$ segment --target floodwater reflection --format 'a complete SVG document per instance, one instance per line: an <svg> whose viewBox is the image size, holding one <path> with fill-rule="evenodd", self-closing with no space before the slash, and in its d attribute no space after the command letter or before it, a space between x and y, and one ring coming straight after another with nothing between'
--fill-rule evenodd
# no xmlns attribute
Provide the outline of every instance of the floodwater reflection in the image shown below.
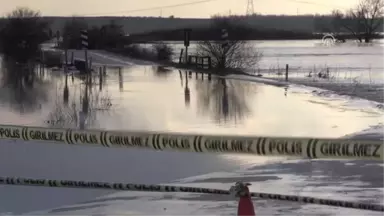
<svg viewBox="0 0 384 216"><path fill-rule="evenodd" d="M1 116L7 116L3 123L43 126L96 129L123 130L138 130L222 134L238 134L272 136L301 136L338 137L364 129L371 125L376 125L382 122L382 112L345 106L346 101L315 96L311 93L301 93L292 88L286 88L245 81L218 78L214 76L210 79L205 75L182 70L171 70L166 76L158 77L158 68L150 66L136 66L121 68L107 68L105 73L102 69L97 69L89 80L76 74L67 76L61 71L48 71L44 79L35 77L35 81L41 79L46 83L50 83L50 89L46 88L42 85L33 85L34 91L41 92L37 98L47 95L47 103L42 103L42 110L36 110L30 115L16 115L8 107L0 106ZM11 100L5 98L2 90L2 102ZM28 95L33 91L23 87Z"/></svg>
<svg viewBox="0 0 384 216"><path fill-rule="evenodd" d="M101 72L97 80L97 77L77 76L78 79L74 79L71 87L68 81L68 74L63 77L61 76L56 80L57 84L61 84L64 78L64 87L59 85L59 94L62 89L62 97L56 97L54 101L52 110L48 113L48 119L46 122L50 127L65 128L80 128L82 129L91 128L98 124L97 112L109 113L112 109L112 103L110 97L107 92L102 90L104 76ZM119 81L120 88L122 84ZM98 82L94 81L98 80Z"/></svg>
<svg viewBox="0 0 384 216"><path fill-rule="evenodd" d="M24 65L5 59L1 59L1 71L0 75L1 79L0 88L0 103L10 106L14 110L20 113L26 113L33 112L37 110L41 109L42 104L47 102L49 98L48 93L50 87L50 83L46 80L44 80L44 75L40 71L36 71L37 66L32 64L28 65Z"/></svg>
<svg viewBox="0 0 384 216"><path fill-rule="evenodd" d="M165 78L166 77L171 73L174 71L168 68L163 66L160 66L156 65L158 66L153 66L152 68L155 72L155 74L156 76Z"/></svg>
<svg viewBox="0 0 384 216"><path fill-rule="evenodd" d="M188 107L190 106L190 89L188 83L189 78L188 77L188 73L189 72L185 71L185 77L184 81L185 79L184 94L184 98L185 106ZM183 88L183 75L181 70L179 70L180 77L181 81L181 85Z"/></svg>
<svg viewBox="0 0 384 216"><path fill-rule="evenodd" d="M250 87L249 83L243 82L241 84L238 82L233 82L233 80L227 80L223 78L217 78L210 81L204 81L196 82L197 105L200 114L204 115L208 115L212 117L217 123L223 122L227 122L232 121L236 123L240 123L243 119L251 114L251 110L249 107L249 100L251 100L255 94L249 95Z"/></svg>

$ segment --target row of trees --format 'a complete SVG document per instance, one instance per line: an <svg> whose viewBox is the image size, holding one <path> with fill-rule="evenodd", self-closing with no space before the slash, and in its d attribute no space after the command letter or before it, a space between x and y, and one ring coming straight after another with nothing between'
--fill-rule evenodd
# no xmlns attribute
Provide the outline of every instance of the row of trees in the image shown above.
<svg viewBox="0 0 384 216"><path fill-rule="evenodd" d="M0 24L0 52L5 56L12 59L17 62L25 63L26 62L37 55L39 51L40 44L49 39L50 30L49 27L49 23L42 21L40 13L24 7L20 7L6 15L6 19L3 19Z"/></svg>
<svg viewBox="0 0 384 216"><path fill-rule="evenodd" d="M81 18L73 17L70 21L65 23L61 35L63 40L60 46L73 49L81 49L81 41L80 34L81 30L88 29L88 49L109 49L118 47L124 45L126 41L124 32L122 26L117 24L115 21L111 21L109 24L103 25L99 27L95 26L88 28L87 23Z"/></svg>
<svg viewBox="0 0 384 216"><path fill-rule="evenodd" d="M6 15L5 19L0 19L0 52L18 62L26 62L38 54L40 44L53 37L52 31L49 27L50 23L45 22L41 17L40 13L27 8L21 7ZM357 6L345 12L338 10L333 11L331 20L327 23L321 23L331 32L339 33L346 30L352 34L355 38L361 42L370 42L375 36L377 29L383 24L384 8L384 0L361 0ZM80 30L88 29L90 49L110 49L123 46L129 43L124 35L123 26L113 21L105 25L88 27L86 22L81 18L74 18L64 24L63 29L58 34L62 39L61 47L77 49L81 48ZM214 32L221 32L216 30L223 27L223 21L225 20L227 28L236 35L246 36L250 34L250 30L245 25L232 25L237 21L230 17L224 17L213 17L214 22L209 31ZM236 40L244 40L247 38L236 38ZM229 26L228 22L233 22ZM240 34L235 33L240 32Z"/></svg>
<svg viewBox="0 0 384 216"><path fill-rule="evenodd" d="M226 68L237 69L241 70L254 67L258 64L261 59L262 55L256 48L253 44L247 41L243 40L238 40L235 35L229 34L228 40L225 46L223 46L223 41L214 41L208 40L200 41L197 45L197 54L201 56L207 56L211 57L212 65L215 68L222 69ZM211 28L215 30L220 33L222 29L227 29L228 32L235 32L239 29L247 28L232 22L228 17L222 17L218 16L212 19L212 24Z"/></svg>
<svg viewBox="0 0 384 216"><path fill-rule="evenodd" d="M125 42L124 32L122 26L117 24L113 21L106 25L98 27L93 27L89 29L85 21L80 18L75 17L68 22L67 21L63 27L62 32L58 31L55 36L50 28L50 24L42 19L40 12L24 7L20 7L7 14L5 18L0 20L0 53L16 62L25 63L36 58L39 54L41 44L55 37L62 38L61 46L69 48L77 49L81 48L80 30L88 29L89 35L89 49L104 49L113 48L118 46L122 46Z"/></svg>
<svg viewBox="0 0 384 216"><path fill-rule="evenodd" d="M360 42L364 42L369 43L372 39L376 37L377 31L382 27L384 18L384 0L360 0L359 4L353 8L349 9L344 12L340 10L333 10L330 16L322 16L315 20L315 28L323 32L331 32L337 34L344 32L349 32L356 39Z"/></svg>

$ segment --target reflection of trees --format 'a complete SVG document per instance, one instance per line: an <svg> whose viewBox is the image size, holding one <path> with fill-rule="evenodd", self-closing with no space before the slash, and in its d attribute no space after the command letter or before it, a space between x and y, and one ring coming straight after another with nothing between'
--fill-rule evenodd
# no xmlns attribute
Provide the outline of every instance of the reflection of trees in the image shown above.
<svg viewBox="0 0 384 216"><path fill-rule="evenodd" d="M120 92L122 92L124 88L123 85L124 82L122 74L122 70L120 67L118 71L119 81L119 88Z"/></svg>
<svg viewBox="0 0 384 216"><path fill-rule="evenodd" d="M185 84L184 93L185 103L186 107L189 107L190 103L190 90L188 84L188 78L189 80L187 73L187 71L185 71Z"/></svg>
<svg viewBox="0 0 384 216"><path fill-rule="evenodd" d="M86 77L82 77L79 83L75 83L71 87L65 79L64 82L64 87L60 86L59 85L58 89L63 91L63 96L67 94L65 90L68 90L68 97L71 101L71 104L69 105L64 96L64 101L60 101L62 97L56 97L57 99L55 102L53 110L49 114L49 120L46 122L51 126L61 128L63 127L68 128L76 128L80 125L82 125L80 114L82 113L85 117L84 128L88 128L93 126L98 123L97 116L100 112L104 113L108 113L112 105L110 97L106 90L101 91L100 83L93 83L92 79L87 79ZM102 78L98 79L94 79L101 81L106 78Z"/></svg>
<svg viewBox="0 0 384 216"><path fill-rule="evenodd" d="M197 104L199 111L203 114L207 114L212 116L215 121L220 122L235 121L233 122L241 121L246 115L250 113L248 102L247 94L249 91L250 86L249 83L243 82L240 83L235 81L234 81L221 78L210 81L212 82L196 81L197 100Z"/></svg>
<svg viewBox="0 0 384 216"><path fill-rule="evenodd" d="M31 64L18 64L12 61L2 59L1 64L1 68L0 99L2 102L10 105L12 109L22 113L28 112L32 112L36 110L41 108L41 104L48 101L48 85L35 71L35 65Z"/></svg>
<svg viewBox="0 0 384 216"><path fill-rule="evenodd" d="M159 77L166 77L173 71L163 66L153 66L153 70L155 71L155 75Z"/></svg>

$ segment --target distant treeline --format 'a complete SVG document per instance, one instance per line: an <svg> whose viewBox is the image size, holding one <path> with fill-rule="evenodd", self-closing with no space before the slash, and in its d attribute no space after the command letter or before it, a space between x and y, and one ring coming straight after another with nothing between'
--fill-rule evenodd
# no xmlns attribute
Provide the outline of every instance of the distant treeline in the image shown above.
<svg viewBox="0 0 384 216"><path fill-rule="evenodd" d="M375 34L381 29L376 27L381 23L382 19L377 17L367 18L355 18L340 14L336 15L334 14L331 16L322 16L316 17L314 25L316 31L288 30L270 27L254 27L250 24L243 21L249 18L241 16L215 16L210 19L211 26L195 28L189 28L191 31L191 40L203 41L210 40L221 40L221 35L222 29L227 29L229 36L228 40L278 40L282 39L286 40L293 39L322 39L325 33L332 33L335 37L341 41L345 41L347 39L353 39L358 40L361 42L368 42L372 39L379 38L380 34ZM180 28L176 30L160 30L137 34L131 34L128 38L134 42L159 41L165 41L170 40L179 41L184 39L184 30ZM357 23L359 28L354 28Z"/></svg>
<svg viewBox="0 0 384 216"><path fill-rule="evenodd" d="M243 27L238 27L229 30L229 40L298 40L302 39L306 40L313 39L322 39L324 35L322 34L317 34L302 32L298 32L282 30L268 29L254 29ZM130 35L126 41L134 43L143 43L151 41L184 41L184 29L177 29L175 30L168 30L148 32L148 33ZM221 40L221 29L215 28L195 28L191 30L190 40L193 41L216 40ZM344 40L351 39L355 39L354 35L349 33L345 33L341 35L335 35L336 39ZM379 35L375 35L374 38L383 38Z"/></svg>
<svg viewBox="0 0 384 216"><path fill-rule="evenodd" d="M197 29L206 28L212 25L212 19L208 18L201 19L193 18L180 18L170 17L166 18L158 17L75 17L84 21L87 25L90 28L94 26L100 27L108 24L113 20L117 25L121 25L126 34L134 34L155 31L181 29L187 27ZM330 15L303 15L297 16L275 15L254 15L252 16L230 16L231 19L238 24L253 29L264 29L262 28L275 29L284 31L310 33L317 32L326 32L333 27L331 25L333 17ZM43 17L44 21L47 21L50 25L51 30L54 32L62 30L66 22L70 21L74 17ZM376 31L383 32L383 25Z"/></svg>
<svg viewBox="0 0 384 216"><path fill-rule="evenodd" d="M156 30L143 33L126 35L124 31L124 26L113 20L110 23L99 26L88 26L84 19L75 17L66 22L60 34L63 38L63 42L60 46L69 48L80 49L81 45L80 31L84 29L88 29L89 41L89 49L112 49L133 43L143 43L153 41L180 41L184 40L184 28L173 29L169 30ZM191 32L190 36L190 40L194 41L221 40L221 33L223 28L227 29L229 36L228 40L286 40L309 39L321 39L324 35L310 32L284 30L269 28L252 28L238 21L239 17L212 17L210 26L202 27L190 27ZM342 33L337 33L336 38L342 41L348 39L356 39L356 36L351 33ZM371 39L379 37L377 35L373 35Z"/></svg>
<svg viewBox="0 0 384 216"><path fill-rule="evenodd" d="M243 27L236 27L234 28L228 29L229 36L228 37L229 40L258 40L299 39L306 39L321 38L321 36L317 36L311 33L269 29L254 29ZM135 34L128 37L129 41L135 42L158 41L180 41L184 40L184 29L178 29L174 30L168 30L156 31L140 34ZM192 28L190 35L190 40L194 41L215 40L221 40L221 28L212 28Z"/></svg>

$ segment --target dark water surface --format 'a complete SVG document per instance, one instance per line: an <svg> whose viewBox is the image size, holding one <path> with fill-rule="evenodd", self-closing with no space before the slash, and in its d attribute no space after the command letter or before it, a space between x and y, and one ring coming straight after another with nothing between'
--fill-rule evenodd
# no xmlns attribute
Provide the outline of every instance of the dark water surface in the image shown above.
<svg viewBox="0 0 384 216"><path fill-rule="evenodd" d="M182 71L153 66L124 67L120 72L118 68L109 68L106 75L101 78L101 86L99 76L94 76L92 84L89 89L89 112L86 119L85 128L131 130L146 130L231 134L263 135L276 136L299 136L338 137L367 128L367 126L380 124L382 113L374 109L346 106L346 100L338 100L334 98L321 98L306 92L252 82L214 78L210 81L205 77L198 76ZM8 117L2 119L2 124L17 124L59 127L79 127L80 114L85 93L85 83L77 77L67 77L68 99L64 100L65 78L60 70L55 72L46 73L44 77L36 79L34 86L29 88L25 87L22 91L3 86L0 95L0 114Z"/></svg>
<svg viewBox="0 0 384 216"><path fill-rule="evenodd" d="M176 70L153 66L134 66L121 69L108 67L106 76L94 76L92 84L88 89L88 97L89 107L84 128L103 129L172 131L192 133L240 134L253 135L337 137L364 129L371 125L376 125L381 122L381 112L373 109L348 106L346 101L330 98L320 98L309 92L243 81L218 79L214 77L209 81L207 77ZM92 148L58 145L53 146L49 143L19 143L2 141L0 147L0 175L10 176L103 181L113 181L141 183L158 183L169 182L175 179L218 171L230 171L248 163L261 164L283 159L255 157L251 160L240 156L230 156L202 155L190 153L156 152L151 151ZM0 89L0 108L1 124L11 124L79 128L86 83L77 76L68 76L67 80L61 71L48 71L43 74L37 73L33 80L17 82L9 75L2 73ZM88 200L110 193L105 191L82 191L82 190L0 186L0 212L23 212L56 207Z"/></svg>

